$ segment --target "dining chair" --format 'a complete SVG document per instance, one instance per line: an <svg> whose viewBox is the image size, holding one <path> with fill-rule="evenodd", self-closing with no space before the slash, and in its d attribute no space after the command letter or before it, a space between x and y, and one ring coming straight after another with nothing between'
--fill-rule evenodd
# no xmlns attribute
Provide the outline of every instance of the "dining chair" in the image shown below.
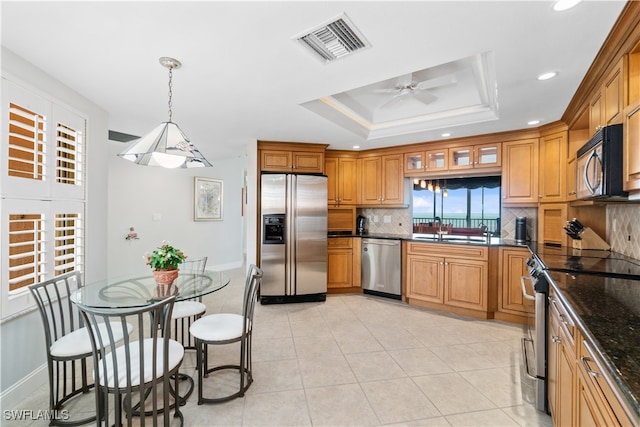
<svg viewBox="0 0 640 427"><path fill-rule="evenodd" d="M44 329L49 382L49 408L53 414L59 413L70 400L76 396L89 392L96 385L88 380L87 360L92 354L92 346L88 331L78 309L74 306L69 297L73 292L82 287L81 272L73 271L45 281L28 286L34 298L40 313ZM87 424L96 420L96 414L80 419L68 413L63 417L53 417L49 425L75 426ZM131 331L133 326L129 325L113 337L115 342L122 340L123 336ZM99 325L98 330L104 330L106 325Z"/></svg>
<svg viewBox="0 0 640 427"><path fill-rule="evenodd" d="M190 328L190 332L194 336L196 345L198 380L198 404L209 403L221 403L238 397L242 397L253 381L252 372L251 346L252 336L253 316L257 294L263 274L262 270L255 265L251 265L246 277L242 309L242 314L226 313L218 313L204 316L196 321ZM204 398L203 393L203 378L212 373L231 369L239 372L239 389L233 393L222 397L212 397ZM229 344L240 342L240 358L238 366L232 363L208 368L208 346Z"/></svg>
<svg viewBox="0 0 640 427"><path fill-rule="evenodd" d="M179 418L181 426L185 421L180 410L181 398L178 393L178 370L184 357L184 348L180 343L170 338L171 317L175 296L142 307L121 309L90 307L77 303L91 336L95 383L97 388L96 399L96 413L100 414L105 425L162 425L166 426L171 423L170 408L174 409L174 418ZM119 347L113 338L124 333L128 321L134 325L132 335L125 335ZM113 409L113 420L109 419ZM104 329L99 325L108 325ZM135 417L140 419L134 422Z"/></svg>
<svg viewBox="0 0 640 427"><path fill-rule="evenodd" d="M185 349L195 349L195 343L189 332L189 327L206 312L206 305L202 303L202 297L192 299L182 300L175 303L172 316L174 322L173 333L173 338L181 343ZM202 274L205 269L208 257L201 257L199 258L189 258L180 265L180 274L184 275L189 274Z"/></svg>

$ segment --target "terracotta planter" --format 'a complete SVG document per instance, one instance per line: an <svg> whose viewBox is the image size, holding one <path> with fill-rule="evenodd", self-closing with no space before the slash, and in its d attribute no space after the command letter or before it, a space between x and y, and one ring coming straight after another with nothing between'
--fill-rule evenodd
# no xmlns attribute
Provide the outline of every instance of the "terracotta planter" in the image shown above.
<svg viewBox="0 0 640 427"><path fill-rule="evenodd" d="M153 273L156 282L158 286L168 286L172 285L175 280L178 276L179 271L177 268L172 270L154 270Z"/></svg>

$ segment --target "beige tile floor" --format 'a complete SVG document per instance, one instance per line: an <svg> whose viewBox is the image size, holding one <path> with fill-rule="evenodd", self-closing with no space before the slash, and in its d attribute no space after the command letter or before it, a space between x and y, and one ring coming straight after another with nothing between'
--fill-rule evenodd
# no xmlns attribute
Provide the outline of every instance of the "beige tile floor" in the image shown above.
<svg viewBox="0 0 640 427"><path fill-rule="evenodd" d="M484 321L417 308L389 299L352 294L327 296L327 302L257 306L254 321L254 383L244 397L219 405L197 405L195 392L182 409L186 426L350 426L399 425L421 426L552 426L550 417L535 410L532 404L530 384L522 374L520 340L523 334L522 326L496 321ZM204 298L209 312L238 312L241 306L244 269L230 271L233 280L228 287ZM223 375L204 379L205 393L214 394L235 385L233 377ZM210 355L211 363L235 360L239 348L228 345L224 350L213 349ZM25 404L24 409L46 409L47 392L45 388ZM195 377L195 354L188 350L181 370ZM48 425L42 421L34 421L31 425ZM24 422L7 425L30 425Z"/></svg>

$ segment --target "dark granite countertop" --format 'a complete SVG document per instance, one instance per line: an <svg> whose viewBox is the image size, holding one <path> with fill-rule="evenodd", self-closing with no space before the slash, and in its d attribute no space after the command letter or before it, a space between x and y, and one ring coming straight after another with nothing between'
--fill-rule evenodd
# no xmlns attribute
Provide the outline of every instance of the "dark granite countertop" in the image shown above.
<svg viewBox="0 0 640 427"><path fill-rule="evenodd" d="M349 232L328 232L328 238L345 237L376 238L377 239L393 239L420 242L431 243L457 244L470 245L499 246L507 246L528 248L527 244L517 243L511 239L504 239L496 237L474 236L452 235L447 235L419 234L415 233L409 234L397 234L375 233L358 234Z"/></svg>
<svg viewBox="0 0 640 427"><path fill-rule="evenodd" d="M612 251L577 250L566 247L548 247L532 242L529 249L543 264L557 294L572 314L587 340L603 361L609 377L614 381L613 386L625 400L624 405L635 413L635 423L640 419L640 261Z"/></svg>
<svg viewBox="0 0 640 427"><path fill-rule="evenodd" d="M640 418L640 280L635 280L580 274L571 275L566 273L549 271L547 275L551 278L558 295L568 307L592 348L599 353L610 375L621 394L628 402L628 407L635 411L637 422Z"/></svg>

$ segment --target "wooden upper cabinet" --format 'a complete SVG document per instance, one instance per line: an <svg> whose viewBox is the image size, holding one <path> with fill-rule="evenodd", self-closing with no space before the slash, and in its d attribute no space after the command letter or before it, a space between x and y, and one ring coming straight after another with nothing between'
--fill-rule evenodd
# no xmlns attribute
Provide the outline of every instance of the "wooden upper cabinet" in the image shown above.
<svg viewBox="0 0 640 427"><path fill-rule="evenodd" d="M360 175L359 191L360 197L358 203L368 205L376 205L381 203L380 199L382 191L382 160L380 156L368 157L360 160Z"/></svg>
<svg viewBox="0 0 640 427"><path fill-rule="evenodd" d="M402 155L387 155L382 157L382 170L383 174L382 187L382 204L404 204L404 184L403 169L402 165L403 159Z"/></svg>
<svg viewBox="0 0 640 427"><path fill-rule="evenodd" d="M292 161L291 159L292 153L289 151L285 151L263 150L261 154L261 170L266 171L285 171L287 172L291 170Z"/></svg>
<svg viewBox="0 0 640 427"><path fill-rule="evenodd" d="M324 153L318 152L267 150L262 150L261 163L261 171L280 172L303 173L323 173L324 169Z"/></svg>
<svg viewBox="0 0 640 427"><path fill-rule="evenodd" d="M502 157L501 154L501 144L486 144L482 145L476 145L449 149L449 170L477 168L482 168L497 167L501 166Z"/></svg>
<svg viewBox="0 0 640 427"><path fill-rule="evenodd" d="M307 173L320 174L324 173L325 160L324 160L326 144L267 142L259 141L258 146L260 153L260 170L268 172L303 173Z"/></svg>
<svg viewBox="0 0 640 427"><path fill-rule="evenodd" d="M629 55L628 59L629 73L628 93L629 97L629 104L624 108L623 127L624 140L623 145L623 165L624 189L637 195L640 191L640 77L640 44L639 42Z"/></svg>
<svg viewBox="0 0 640 427"><path fill-rule="evenodd" d="M502 162L501 148L502 148L501 144L487 144L483 145L478 145L474 146L474 168L497 167L501 166Z"/></svg>
<svg viewBox="0 0 640 427"><path fill-rule="evenodd" d="M464 147L453 148L449 149L449 169L468 169L473 167L474 158L473 157L473 146L468 146Z"/></svg>
<svg viewBox="0 0 640 427"><path fill-rule="evenodd" d="M306 152L298 152L294 151L292 154L292 168L294 172L303 173L323 173L324 169L324 153Z"/></svg>
<svg viewBox="0 0 640 427"><path fill-rule="evenodd" d="M566 201L566 179L567 157L567 131L562 131L550 135L542 136L539 142L539 202L559 202Z"/></svg>
<svg viewBox="0 0 640 427"><path fill-rule="evenodd" d="M355 158L343 157L331 157L328 155L325 159L325 173L328 178L328 203L335 206L346 205L355 205L357 192L357 177L356 168L357 162Z"/></svg>
<svg viewBox="0 0 640 427"><path fill-rule="evenodd" d="M633 105L630 105L625 111L623 129L624 134L623 147L623 166L624 188L626 191L637 192L640 190L640 100Z"/></svg>
<svg viewBox="0 0 640 427"><path fill-rule="evenodd" d="M449 166L448 161L448 154L449 150L445 147L440 149L436 149L417 152L407 153L404 154L404 171L405 175L422 175L425 173L430 173L447 171Z"/></svg>
<svg viewBox="0 0 640 427"><path fill-rule="evenodd" d="M367 157L360 159L360 195L359 204L368 205L404 205L404 191L403 158L402 154L389 155Z"/></svg>
<svg viewBox="0 0 640 427"><path fill-rule="evenodd" d="M538 200L538 139L535 138L505 142L502 145L502 153L503 157L502 166L503 170L502 177L503 206L537 206Z"/></svg>
<svg viewBox="0 0 640 427"><path fill-rule="evenodd" d="M600 127L612 124L618 124L623 122L623 110L626 103L625 94L625 71L625 58L623 57L610 72L605 79L601 87L594 93L589 104L590 112L589 118L590 126L590 133L593 134Z"/></svg>

